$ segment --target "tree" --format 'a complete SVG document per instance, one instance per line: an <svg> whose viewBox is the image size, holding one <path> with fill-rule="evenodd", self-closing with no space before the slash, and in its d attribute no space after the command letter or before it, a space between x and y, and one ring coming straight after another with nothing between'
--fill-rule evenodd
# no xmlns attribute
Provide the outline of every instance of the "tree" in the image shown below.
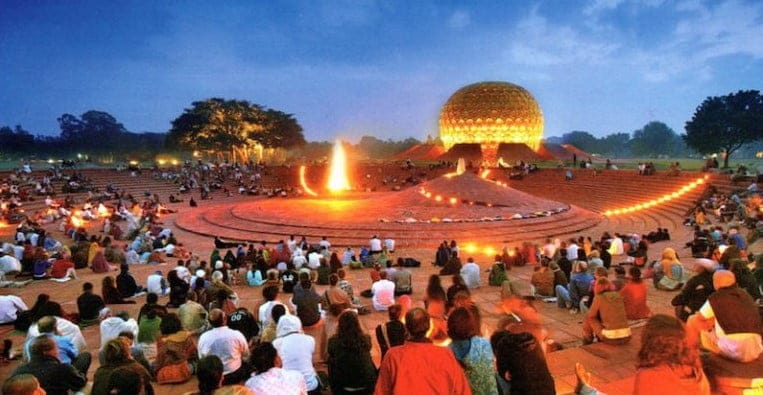
<svg viewBox="0 0 763 395"><path fill-rule="evenodd" d="M680 149L680 137L672 129L662 122L656 121L652 121L640 129L633 132L633 137L630 142L630 146L632 154L638 157L644 157L652 155L675 155Z"/></svg>
<svg viewBox="0 0 763 395"><path fill-rule="evenodd" d="M116 120L113 116L106 112L94 110L90 110L82 114L80 118L70 114L63 114L58 120L61 131L61 139L63 144L73 149L77 149L100 152L103 152L125 148L124 144L129 143L128 132L124 126Z"/></svg>
<svg viewBox="0 0 763 395"><path fill-rule="evenodd" d="M570 144L584 151L594 153L599 151L599 143L597 138L588 132L584 131L572 131L574 132L567 133L562 136L562 140L564 144Z"/></svg>
<svg viewBox="0 0 763 395"><path fill-rule="evenodd" d="M758 90L740 91L724 96L706 98L696 110L691 120L685 124L686 134L682 136L687 145L693 148L702 154L709 154L715 152L720 148L725 152L724 159L724 167L728 167L729 157L743 145L763 139L763 97Z"/></svg>
<svg viewBox="0 0 763 395"><path fill-rule="evenodd" d="M261 106L241 100L227 100L220 98L213 98L202 101L193 102L191 108L185 109L184 113L174 120L166 140L168 145L184 149L210 151L220 153L231 152L233 157L235 152L247 152L259 144L267 148L285 148L300 145L305 143L301 127L292 115L275 110L266 110Z"/></svg>

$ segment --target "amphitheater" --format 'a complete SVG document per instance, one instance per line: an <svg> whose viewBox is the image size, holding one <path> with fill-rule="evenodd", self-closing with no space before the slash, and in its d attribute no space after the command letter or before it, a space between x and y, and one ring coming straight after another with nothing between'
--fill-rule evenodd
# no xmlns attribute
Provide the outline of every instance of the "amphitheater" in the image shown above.
<svg viewBox="0 0 763 395"><path fill-rule="evenodd" d="M405 170L394 164L365 164L358 167L353 184L360 189L337 198L226 196L219 190L213 191L211 200L202 200L194 193L200 207L192 208L187 205L189 194L180 196L187 201L168 206L179 213L162 216L161 220L190 251L207 258L213 247L212 236L220 236L225 239L274 243L292 234L316 241L325 235L335 247L351 246L359 249L374 234L395 239L397 246L394 256L414 257L423 262L422 267L413 269L414 287L413 299L417 305L422 300L428 276L436 271L431 265L436 245L443 240L456 240L486 271L492 262L489 252L525 241L541 243L547 238L598 237L604 232L647 233L659 227L668 229L673 239L652 245L649 254L658 255L665 246L678 250L683 263L691 270L694 264L683 244L691 238L690 229L682 225L686 212L710 184L726 192L738 188L726 176L685 172L677 177L660 172L653 176L640 176L629 170L606 170L595 173L588 170L573 170L573 181L564 181L564 171L557 169L541 169L520 180L511 180L497 169L482 177L475 175L457 180L451 185L441 177L453 170L417 168ZM636 325L634 340L627 346L617 348L601 344L580 347L582 316L569 314L552 304L538 302L537 306L553 339L565 348L547 355L559 394L572 393L575 385L574 362L582 362L594 374L594 382L601 391L611 394L630 394L633 384L635 354L638 349L640 329ZM170 193L177 194L177 185L152 177L149 170L137 176L105 169L81 170L100 189L110 182L140 198L147 192L158 194L165 202ZM92 282L98 291L102 276L81 268L78 279L62 284L49 281L38 281L19 289L1 288L0 294L18 293L30 307L39 293L48 293L67 310L76 311L75 301L85 281ZM706 363L708 374L715 379L718 393L734 393L736 386L763 375L762 364L739 365L724 361L713 360ZM495 307L499 299L499 289L487 286L487 273L483 273L483 285L473 293L488 323L493 326L501 316ZM264 187L297 186L299 181L296 169L291 167L272 167L263 176ZM673 294L649 288L649 304L653 312L672 314L670 303ZM261 289L237 286L242 306L252 309L261 301ZM158 394L176 394L194 390L195 379L182 385L154 386ZM370 288L369 275L362 270L349 272L356 291ZM361 317L370 335L379 323L387 321L386 313L377 312ZM99 336L97 327L88 327L82 330L91 351L98 350ZM0 338L11 338L17 348L22 342L25 334L14 332L10 326L0 326ZM139 266L130 269L140 283L158 267ZM324 169L317 165L309 170L308 183L315 184L321 182ZM14 227L0 227L0 242L13 240ZM28 213L43 208L42 198L23 203ZM512 276L529 280L532 268L525 267L512 270ZM0 377L8 377L19 361L0 366ZM119 306L135 317L143 301L136 304ZM53 224L47 227L57 240L66 241ZM89 233L97 233L101 223L95 221L87 225ZM401 182L411 176L424 181L414 186ZM750 248L755 253L763 252L759 242ZM89 380L99 364L95 359L89 373ZM167 273L175 261L158 268ZM373 355L378 364L378 347L374 345ZM667 195L672 198L650 204ZM85 194L72 194L81 201Z"/></svg>

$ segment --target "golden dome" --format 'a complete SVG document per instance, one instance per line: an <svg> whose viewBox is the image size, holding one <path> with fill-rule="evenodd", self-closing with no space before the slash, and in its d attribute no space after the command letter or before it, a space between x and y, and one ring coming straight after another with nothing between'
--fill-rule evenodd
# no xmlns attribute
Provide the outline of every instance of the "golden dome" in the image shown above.
<svg viewBox="0 0 763 395"><path fill-rule="evenodd" d="M477 143L482 145L483 149L496 150L499 143L524 143L534 150L538 150L543 133L543 118L541 110L537 102L527 90L517 85L505 82L480 82L463 87L454 93L442 107L439 121L440 129L440 137L446 149L450 149L454 144L465 143Z"/></svg>

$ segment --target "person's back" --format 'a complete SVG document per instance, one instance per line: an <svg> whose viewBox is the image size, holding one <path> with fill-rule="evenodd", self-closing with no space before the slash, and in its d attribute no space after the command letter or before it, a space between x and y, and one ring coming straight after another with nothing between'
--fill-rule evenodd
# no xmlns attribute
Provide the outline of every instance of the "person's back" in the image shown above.
<svg viewBox="0 0 763 395"><path fill-rule="evenodd" d="M400 346L389 349L382 362L379 371L379 376L375 389L375 394L471 394L471 390L462 368L448 348L435 346L425 338L430 325L430 316L422 309L416 308L406 313L406 326L411 336L410 340Z"/></svg>
<svg viewBox="0 0 763 395"><path fill-rule="evenodd" d="M386 279L386 272L380 272L381 276L381 279L372 285L372 291L373 295L372 300L373 306L375 310L386 310L390 305L394 304L394 297L395 285L393 282Z"/></svg>
<svg viewBox="0 0 763 395"><path fill-rule="evenodd" d="M470 289L478 288L480 285L480 269L479 265L469 258L466 264L461 268L460 273L463 278L466 285Z"/></svg>

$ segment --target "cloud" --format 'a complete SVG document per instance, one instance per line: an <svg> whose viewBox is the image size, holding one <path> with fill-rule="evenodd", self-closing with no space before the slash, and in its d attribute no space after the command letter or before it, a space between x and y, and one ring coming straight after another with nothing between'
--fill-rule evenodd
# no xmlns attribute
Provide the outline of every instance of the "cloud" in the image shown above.
<svg viewBox="0 0 763 395"><path fill-rule="evenodd" d="M588 35L570 26L550 23L545 17L539 15L536 9L518 23L509 50L509 56L512 61L523 65L546 66L582 64L600 64L613 55L619 49L619 44L613 41L608 41Z"/></svg>
<svg viewBox="0 0 763 395"><path fill-rule="evenodd" d="M448 20L448 26L455 29L461 29L470 25L471 21L470 15L467 11L461 10L457 10L451 14Z"/></svg>

